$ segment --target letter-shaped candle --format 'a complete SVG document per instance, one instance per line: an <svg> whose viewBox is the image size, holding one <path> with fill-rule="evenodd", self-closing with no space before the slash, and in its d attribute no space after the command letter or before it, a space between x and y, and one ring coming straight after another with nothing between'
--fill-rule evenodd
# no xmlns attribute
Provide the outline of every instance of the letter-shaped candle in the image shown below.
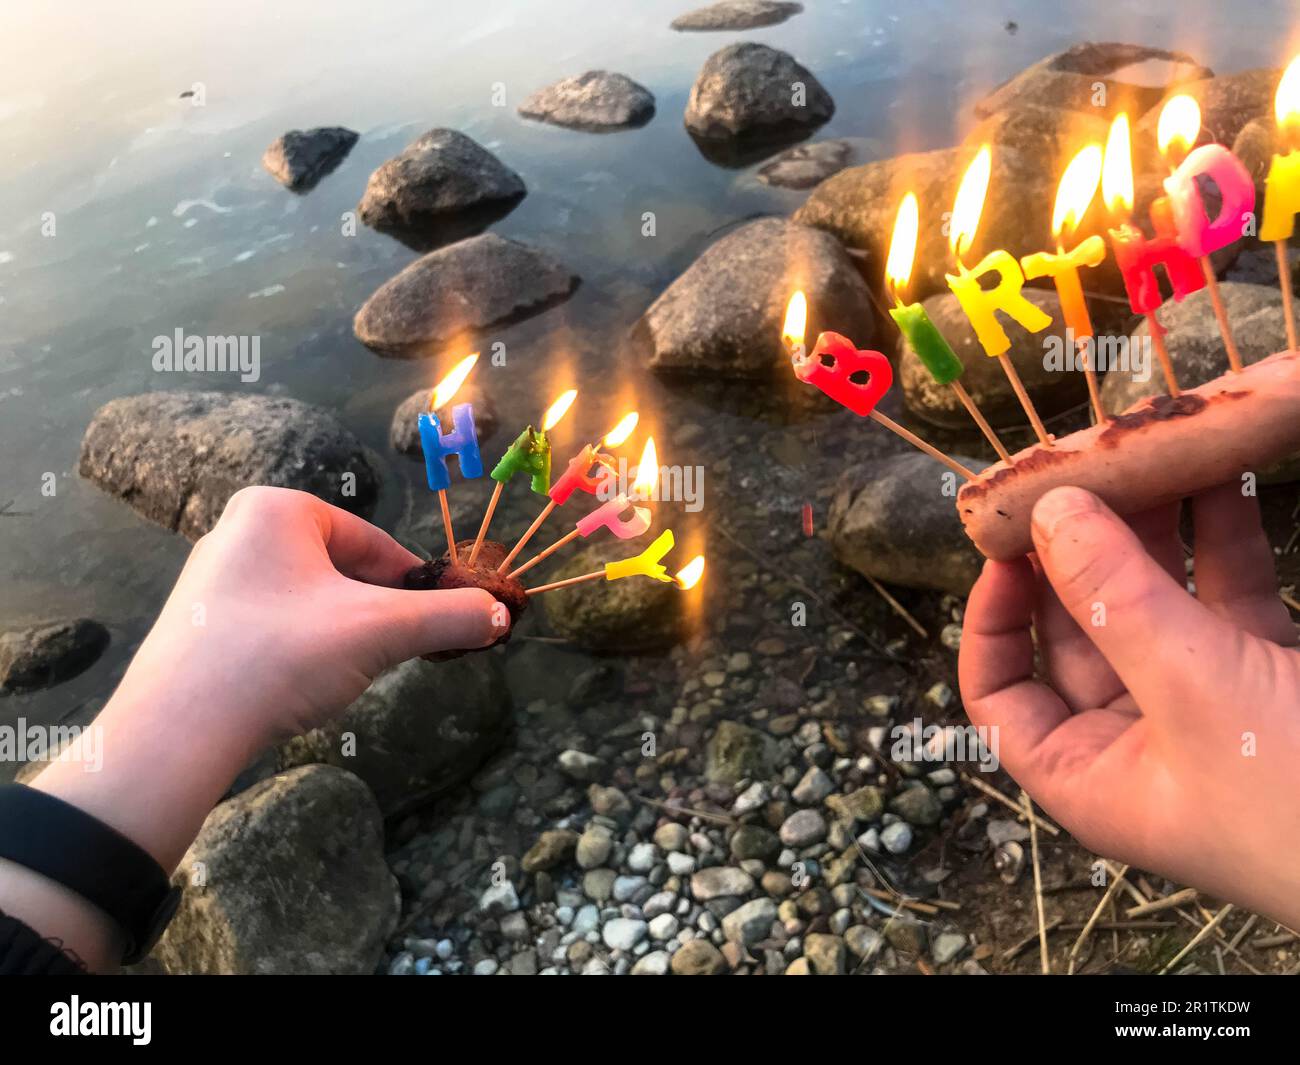
<svg viewBox="0 0 1300 1065"><path fill-rule="evenodd" d="M794 358L794 371L800 380L815 387L834 400L860 416L868 416L892 384L893 377L892 368L887 358L880 352L856 349L849 339L834 332L824 332L819 335L811 356Z"/></svg>
<svg viewBox="0 0 1300 1065"><path fill-rule="evenodd" d="M1297 332L1292 301L1291 266L1286 243L1293 234L1296 214L1300 211L1300 150L1284 151L1288 144L1293 144L1300 118L1300 55L1290 62L1279 84L1275 98L1275 115L1277 123L1278 151L1272 158L1266 181L1266 194L1259 239L1275 243L1289 350L1297 350Z"/></svg>
<svg viewBox="0 0 1300 1065"><path fill-rule="evenodd" d="M660 561L675 545L673 531L669 529L660 534L641 554L628 559L607 563L604 570L606 580L614 580L637 575L646 576L665 583L674 582Z"/></svg>
<svg viewBox="0 0 1300 1065"><path fill-rule="evenodd" d="M457 456L462 477L470 480L482 476L483 468L477 440L472 404L455 405L452 412L454 430L448 434L442 434L438 416L432 411L421 413L418 420L418 428L425 460L428 486L432 491L446 490L451 483L446 459L452 455Z"/></svg>
<svg viewBox="0 0 1300 1065"><path fill-rule="evenodd" d="M490 477L503 484L519 473L527 473L531 479L531 490L538 494L547 495L550 487L551 447L545 431L538 431L531 424L522 431L490 473Z"/></svg>
<svg viewBox="0 0 1300 1065"><path fill-rule="evenodd" d="M599 453L593 445L585 445L580 453L570 461L565 471L550 488L548 495L555 505L564 505L576 489L594 495L614 475L613 460L610 455ZM592 472L592 466L597 466L596 472Z"/></svg>
<svg viewBox="0 0 1300 1065"><path fill-rule="evenodd" d="M1170 206L1179 244L1189 255L1198 258L1208 255L1241 238L1255 207L1255 188L1249 172L1231 152L1219 144L1206 144L1192 151L1163 183ZM1209 177L1219 189L1222 205L1214 219L1208 218L1197 178Z"/></svg>
<svg viewBox="0 0 1300 1065"><path fill-rule="evenodd" d="M581 519L575 524L579 535L586 538L604 526L620 539L630 539L643 535L651 526L651 512L649 508L632 505L625 495L620 494ZM626 519L621 516L630 506L633 513Z"/></svg>

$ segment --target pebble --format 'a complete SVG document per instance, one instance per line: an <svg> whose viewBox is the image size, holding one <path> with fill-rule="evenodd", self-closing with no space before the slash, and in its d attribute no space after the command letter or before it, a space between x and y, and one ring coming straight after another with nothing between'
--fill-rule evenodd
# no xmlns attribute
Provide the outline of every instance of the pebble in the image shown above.
<svg viewBox="0 0 1300 1065"><path fill-rule="evenodd" d="M652 939L658 942L664 942L672 939L678 932L680 923L676 917L669 913L663 913L649 922L649 932Z"/></svg>
<svg viewBox="0 0 1300 1065"><path fill-rule="evenodd" d="M656 864L658 857L657 846L652 843L639 843L630 849L627 859L627 867L637 873L648 873Z"/></svg>
<svg viewBox="0 0 1300 1065"><path fill-rule="evenodd" d="M886 826L880 833L879 838L880 843L890 854L904 854L912 844L913 836L913 831L910 825L902 820Z"/></svg>
<svg viewBox="0 0 1300 1065"><path fill-rule="evenodd" d="M955 960L960 954L964 952L968 944L966 935L950 932L946 932L938 935L931 944L931 956L936 965L942 965Z"/></svg>
<svg viewBox="0 0 1300 1065"><path fill-rule="evenodd" d="M489 886L481 895L479 901L479 908L481 912L494 916L518 910L521 905L515 888L512 882L508 880Z"/></svg>
<svg viewBox="0 0 1300 1065"><path fill-rule="evenodd" d="M694 872L696 867L696 860L693 856L674 851L669 853L666 860L669 869L674 876L687 876Z"/></svg>
<svg viewBox="0 0 1300 1065"><path fill-rule="evenodd" d="M805 809L796 812L787 817L780 827L779 836L782 843L792 848L803 848L824 839L827 831L826 822L817 810Z"/></svg>
<svg viewBox="0 0 1300 1065"><path fill-rule="evenodd" d="M575 780L585 782L593 780L600 775L604 765L601 759L589 754L572 749L568 749L561 753L558 759L560 770Z"/></svg>
<svg viewBox="0 0 1300 1065"><path fill-rule="evenodd" d="M690 884L692 897L702 902L725 897L745 896L754 890L754 880L749 874L738 868L726 866L718 866L699 871L692 876Z"/></svg>
<svg viewBox="0 0 1300 1065"><path fill-rule="evenodd" d="M796 802L806 806L819 803L834 791L834 782L828 774L818 767L813 767L808 770L792 791L792 796Z"/></svg>
<svg viewBox="0 0 1300 1065"><path fill-rule="evenodd" d="M777 905L769 898L758 898L742 904L722 919L722 929L726 939L747 948L768 937L773 924L777 917Z"/></svg>
<svg viewBox="0 0 1300 1065"><path fill-rule="evenodd" d="M602 937L605 944L612 949L631 950L647 935L648 925L645 921L623 918L616 918L607 922L602 928Z"/></svg>
<svg viewBox="0 0 1300 1065"><path fill-rule="evenodd" d="M671 962L671 955L665 950L647 952L633 965L630 971L632 975L645 975L662 976L668 974Z"/></svg>

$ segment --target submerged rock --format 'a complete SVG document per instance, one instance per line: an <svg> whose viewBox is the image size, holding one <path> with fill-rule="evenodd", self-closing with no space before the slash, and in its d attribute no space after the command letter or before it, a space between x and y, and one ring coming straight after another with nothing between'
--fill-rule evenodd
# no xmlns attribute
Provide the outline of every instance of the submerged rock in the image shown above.
<svg viewBox="0 0 1300 1065"><path fill-rule="evenodd" d="M685 114L686 127L697 137L708 139L755 138L776 138L805 132L827 121L835 111L834 101L815 76L787 53L755 42L742 42L729 45L707 58L691 90Z"/></svg>
<svg viewBox="0 0 1300 1065"><path fill-rule="evenodd" d="M655 114L654 96L641 85L622 74L599 70L593 70L557 82L530 95L518 108L519 115L574 129L601 130L633 127L645 124Z"/></svg>
<svg viewBox="0 0 1300 1065"><path fill-rule="evenodd" d="M520 177L469 136L452 129L436 128L425 133L395 157L383 163L371 176L357 210L365 224L401 236L420 247L440 243L474 234L511 209L527 191Z"/></svg>
<svg viewBox="0 0 1300 1065"><path fill-rule="evenodd" d="M383 674L335 721L288 741L277 754L281 769L317 762L349 770L368 785L386 818L420 806L467 780L500 743L509 724L510 704L499 661L492 657L432 663L417 659L408 661Z"/></svg>
<svg viewBox="0 0 1300 1065"><path fill-rule="evenodd" d="M1059 301L1054 291L1026 288L1025 299L1052 317L1052 324L1040 333L1030 333L1013 321L1004 324L1012 346L1007 353L1041 416L1046 419L1089 401L1085 374L1064 364L1066 349ZM923 303L926 312L966 368L960 380L990 424L997 427L1025 426L1028 419L998 359L987 356L955 295L948 293L929 297ZM898 347L900 381L907 407L928 421L947 428L974 429L974 422L950 386L937 383L907 344L900 337ZM1047 364L1049 338L1061 339L1057 350L1063 355L1049 368Z"/></svg>
<svg viewBox="0 0 1300 1065"><path fill-rule="evenodd" d="M1026 103L1103 114L1108 117L1125 110L1131 117L1143 114L1158 103L1170 86L1213 76L1213 72L1185 53L1118 42L1085 42L1045 58L1012 77L975 105L976 114L982 117Z"/></svg>
<svg viewBox="0 0 1300 1065"><path fill-rule="evenodd" d="M673 584L638 578L628 578L610 582L594 581L546 592L538 596L551 629L577 646L598 653L625 653L659 650L678 642L687 632L687 621L682 602L683 593ZM610 559L632 555L640 548L612 546L606 533L606 539L571 556L563 567L551 570L544 564L530 571L525 579L531 587L599 570Z"/></svg>
<svg viewBox="0 0 1300 1065"><path fill-rule="evenodd" d="M282 135L267 148L262 158L263 167L278 181L291 190L301 192L309 190L341 163L360 136L355 132L342 127L320 127L307 130L291 130Z"/></svg>
<svg viewBox="0 0 1300 1065"><path fill-rule="evenodd" d="M451 342L533 315L568 298L578 281L559 261L544 251L491 234L482 234L424 255L377 289L354 316L354 333L362 343L383 355L405 358L425 357L443 352Z"/></svg>
<svg viewBox="0 0 1300 1065"><path fill-rule="evenodd" d="M652 369L665 374L760 378L788 370L789 357L780 340L781 329L789 296L796 287L806 292L809 310L808 337L827 329L858 339L864 346L874 330L869 292L854 263L835 239L820 231L771 217L748 223L717 240L652 304L631 332L631 343L647 360Z"/></svg>
<svg viewBox="0 0 1300 1065"><path fill-rule="evenodd" d="M720 0L722 1L692 11L673 20L669 27L679 31L712 31L741 30L778 24L803 11L803 4L770 0Z"/></svg>
<svg viewBox="0 0 1300 1065"><path fill-rule="evenodd" d="M393 449L403 454L423 459L423 453L418 430L418 416L427 410L430 397L430 388L424 387L410 394L396 409L389 429L389 440ZM443 426L452 425L451 409L467 402L473 406L476 435L480 443L490 440L500 426L499 415L491 392L473 382L465 382L457 392L453 402L437 413ZM449 463L449 469L458 474L459 463Z"/></svg>
<svg viewBox="0 0 1300 1065"><path fill-rule="evenodd" d="M858 572L884 582L966 595L978 576L983 559L964 532L956 510L953 473L924 454L907 454L868 464L850 466L841 477L829 512L829 540L837 560ZM987 464L955 455L966 467L978 471Z"/></svg>
<svg viewBox="0 0 1300 1065"><path fill-rule="evenodd" d="M147 518L194 540L213 528L231 495L245 486L264 485L300 489L362 516L369 516L377 500L379 477L360 442L328 412L290 398L215 392L155 392L112 400L96 412L82 440L78 472L106 491L123 499Z"/></svg>
<svg viewBox="0 0 1300 1065"><path fill-rule="evenodd" d="M100 623L87 617L41 624L0 634L0 694L30 691L54 685L79 674L100 657L110 640L109 631Z"/></svg>
<svg viewBox="0 0 1300 1065"><path fill-rule="evenodd" d="M384 942L396 924L399 911L399 889L385 861L382 819L369 790L356 776L331 766L306 766L268 779L214 808L171 879L185 890L176 914L152 955L172 974L370 974L382 957Z"/></svg>
<svg viewBox="0 0 1300 1065"><path fill-rule="evenodd" d="M758 179L762 182L773 186L797 189L810 188L846 167L853 150L847 140L834 139L797 146L782 153L759 170Z"/></svg>

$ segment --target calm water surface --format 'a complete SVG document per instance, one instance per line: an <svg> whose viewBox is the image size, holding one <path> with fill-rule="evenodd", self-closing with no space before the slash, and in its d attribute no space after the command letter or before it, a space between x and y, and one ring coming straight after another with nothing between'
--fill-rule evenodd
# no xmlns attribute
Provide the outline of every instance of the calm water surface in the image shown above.
<svg viewBox="0 0 1300 1065"><path fill-rule="evenodd" d="M952 143L971 123L970 102L1031 62L1080 40L1122 40L1183 49L1221 72L1286 62L1291 6L1277 0L1108 2L807 0L805 13L782 25L736 34L677 34L667 25L691 0L504 2L405 0L183 3L136 0L125 4L8 5L0 55L0 449L1 624L75 613L101 618L115 634L108 657L82 677L44 693L7 700L0 719L81 720L99 707L170 587L189 546L76 476L78 442L94 410L113 397L159 388L243 388L289 394L332 411L387 463L379 521L392 527L421 470L387 450L387 427L397 401L437 377L436 363L381 360L353 339L350 318L371 291L416 256L400 243L366 229L343 236L340 217L355 206L370 172L428 127L455 126L485 144L525 178L529 196L494 230L555 251L584 281L568 303L488 338L507 343L508 365L485 376L509 429L535 417L563 379L584 382L570 440L599 433L634 395L652 427L664 425L670 396L613 354L623 331L720 228L752 215L793 211L805 194L768 189L748 170L726 170L706 161L683 130L681 117L690 85L706 55L736 38L759 40L790 51L827 85L839 109L820 135L859 138L859 160ZM525 122L513 110L524 95L554 79L595 67L624 71L656 94L658 116L641 130L596 136ZM306 197L287 193L260 168L262 149L285 129L336 124L363 134L344 164ZM222 375L158 375L151 370L151 338L179 329L198 334L259 334L262 380L249 386ZM673 394L672 419L708 420L698 398ZM657 236L639 234L645 210L657 213ZM40 493L47 471L58 477L54 499ZM205 106L179 98L200 82ZM497 82L504 84L508 107L491 106ZM41 233L45 213L53 213L55 234Z"/></svg>

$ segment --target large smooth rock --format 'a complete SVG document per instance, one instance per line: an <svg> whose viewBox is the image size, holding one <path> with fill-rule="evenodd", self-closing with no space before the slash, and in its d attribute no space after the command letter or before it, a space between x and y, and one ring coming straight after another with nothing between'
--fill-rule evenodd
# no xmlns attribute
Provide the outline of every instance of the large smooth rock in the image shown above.
<svg viewBox="0 0 1300 1065"><path fill-rule="evenodd" d="M427 410L431 389L424 387L410 394L396 409L389 430L390 444L397 452L422 459L423 453L418 430L418 416ZM491 391L473 382L466 382L457 392L452 402L437 414L443 427L452 425L452 407L467 403L473 405L475 429L480 444L490 439L500 426L499 414ZM459 462L448 464L458 474Z"/></svg>
<svg viewBox="0 0 1300 1065"><path fill-rule="evenodd" d="M835 105L830 95L812 73L785 52L754 42L737 42L714 53L705 62L692 87L685 113L686 127L697 137L708 139L753 138L778 138L817 127L833 116Z"/></svg>
<svg viewBox="0 0 1300 1065"><path fill-rule="evenodd" d="M965 535L955 507L951 471L923 454L907 454L864 465L851 465L840 478L829 514L829 541L838 560L856 571L884 582L966 595L978 576L983 559ZM958 456L958 461L978 472L986 463Z"/></svg>
<svg viewBox="0 0 1300 1065"><path fill-rule="evenodd" d="M720 0L722 1L689 12L673 20L670 28L680 31L729 31L749 29L778 24L803 11L803 4L770 0Z"/></svg>
<svg viewBox="0 0 1300 1065"><path fill-rule="evenodd" d="M705 750L705 778L712 782L734 784L743 779L764 779L773 772L777 756L776 743L769 735L741 723L725 719L720 721Z"/></svg>
<svg viewBox="0 0 1300 1065"><path fill-rule="evenodd" d="M1027 425L1027 417L998 359L988 356L979 343L974 330L953 293L930 296L922 306L967 369L960 380L986 418L996 427ZM1013 321L1003 321L1011 346L1008 354L1041 416L1047 418L1089 401L1085 376L1080 371L1045 367L1047 337L1064 337L1065 327L1055 291L1025 288L1025 299L1053 317L1052 325L1040 333L1030 333ZM935 425L954 428L973 428L970 416L950 386L938 384L900 336L898 347L900 381L908 408Z"/></svg>
<svg viewBox="0 0 1300 1065"><path fill-rule="evenodd" d="M1207 289L1200 290L1179 303L1167 302L1159 312L1160 321L1167 331L1166 343L1180 388L1193 388L1228 372L1229 364ZM1285 325L1280 290L1274 286L1221 281L1219 288L1231 329L1244 363L1250 364L1286 348ZM1103 405L1110 414L1119 413L1147 396L1162 395L1168 390L1153 352L1149 380L1137 381L1131 373L1114 372L1107 374L1102 386ZM1132 335L1140 344L1149 345L1150 328L1145 318Z"/></svg>
<svg viewBox="0 0 1300 1065"><path fill-rule="evenodd" d="M98 659L110 641L109 631L100 623L87 617L41 624L0 634L0 695L34 690L51 686L79 674Z"/></svg>
<svg viewBox="0 0 1300 1065"><path fill-rule="evenodd" d="M78 472L110 493L123 499L147 518L195 540L213 527L231 495L245 486L264 485L301 489L364 517L373 512L380 480L361 443L328 412L293 399L275 396L183 391L149 393L112 400L97 411L83 436Z"/></svg>
<svg viewBox="0 0 1300 1065"><path fill-rule="evenodd" d="M510 718L510 703L498 657L476 658L466 657L434 664L420 659L408 661L378 677L364 694L332 723L290 740L279 751L280 768L320 762L348 770L370 786L385 817L395 816L425 803L468 779L503 738Z"/></svg>
<svg viewBox="0 0 1300 1065"><path fill-rule="evenodd" d="M307 130L291 130L282 135L267 148L262 158L263 167L283 185L293 191L304 192L315 186L322 178L336 168L350 151L360 136L356 132L342 127L320 127Z"/></svg>
<svg viewBox="0 0 1300 1065"><path fill-rule="evenodd" d="M171 879L185 890L178 912L152 954L172 974L368 974L374 971L399 914L399 889L384 859L382 818L367 787L352 774L327 766L308 766L267 779L214 808Z"/></svg>
<svg viewBox="0 0 1300 1065"><path fill-rule="evenodd" d="M1160 100L1170 86L1214 75L1185 53L1118 42L1085 42L1040 60L998 87L974 106L980 118L1026 103L1110 115L1126 110L1131 117L1143 114ZM1098 95L1097 84L1103 85L1103 93Z"/></svg>
<svg viewBox="0 0 1300 1065"><path fill-rule="evenodd" d="M532 94L517 108L520 115L564 127L587 130L606 130L639 126L649 121L655 112L655 99L647 89L623 74L600 70L592 70L579 75L563 79Z"/></svg>
<svg viewBox="0 0 1300 1065"><path fill-rule="evenodd" d="M426 254L378 288L358 311L354 319L354 334L364 344L383 355L405 358L425 357L443 353L453 340L461 340L538 313L568 298L578 281L559 261L544 251L491 234L482 234Z"/></svg>
<svg viewBox="0 0 1300 1065"><path fill-rule="evenodd" d="M1187 94L1197 100L1201 110L1201 124L1198 143L1216 142L1230 147L1247 122L1261 116L1267 116L1271 126L1275 92L1283 71L1265 68L1207 78L1178 86L1166 95ZM1159 153L1155 135L1164 100L1160 100L1134 126L1134 159L1139 158L1139 153Z"/></svg>
<svg viewBox="0 0 1300 1065"><path fill-rule="evenodd" d="M658 650L674 645L686 635L688 624L681 591L675 585L637 577L608 582L598 580L547 592L539 597L551 629L577 646L598 653L628 653ZM568 557L563 567L547 568L545 563L530 571L525 580L531 586L562 580L600 569L613 558L631 556L643 548L632 542L612 541L608 533L598 533L599 542Z"/></svg>
<svg viewBox="0 0 1300 1065"><path fill-rule="evenodd" d="M789 357L779 338L789 297L796 287L806 292L809 307L808 338L828 328L866 343L874 331L870 294L854 263L833 237L808 227L770 218L747 223L716 241L652 304L631 332L632 342L655 371L665 374L766 378L777 372L788 372Z"/></svg>
<svg viewBox="0 0 1300 1065"><path fill-rule="evenodd" d="M809 189L847 166L853 149L847 140L832 139L794 147L780 154L758 171L758 181L774 186L795 189Z"/></svg>
<svg viewBox="0 0 1300 1065"><path fill-rule="evenodd" d="M430 130L372 173L358 210L363 222L376 228L412 238L414 243L433 244L469 235L507 212L526 192L522 178L474 140L456 130L437 128Z"/></svg>
<svg viewBox="0 0 1300 1065"><path fill-rule="evenodd" d="M973 148L956 147L894 157L843 170L819 184L794 216L794 222L824 229L850 247L866 250L873 273L880 273L886 260L899 202L908 190L916 192L922 212L916 259L907 298L914 300L947 290L944 274L956 270L940 216L951 208L960 179L975 153ZM1016 190L1014 195L989 194L974 245L965 259L972 267L986 252L1003 248L1016 256L1051 248L1050 215L1058 175L1050 175L1038 160L1006 147L992 153L991 190ZM1026 210L1025 204L1041 205L1041 209Z"/></svg>

